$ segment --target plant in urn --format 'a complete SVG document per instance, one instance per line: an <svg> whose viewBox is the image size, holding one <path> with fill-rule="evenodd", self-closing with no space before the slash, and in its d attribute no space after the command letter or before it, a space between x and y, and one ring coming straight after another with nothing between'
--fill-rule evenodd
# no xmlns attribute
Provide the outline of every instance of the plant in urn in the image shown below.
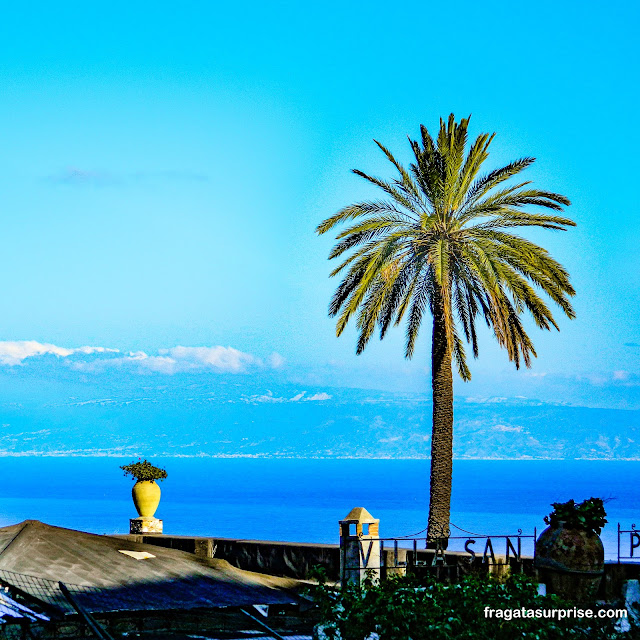
<svg viewBox="0 0 640 640"><path fill-rule="evenodd" d="M130 520L130 533L162 533L163 522L154 516L160 501L161 492L156 480L164 480L167 476L166 470L156 467L146 460L136 462L120 467L126 475L131 475L136 481L132 490L133 501L139 517Z"/></svg>

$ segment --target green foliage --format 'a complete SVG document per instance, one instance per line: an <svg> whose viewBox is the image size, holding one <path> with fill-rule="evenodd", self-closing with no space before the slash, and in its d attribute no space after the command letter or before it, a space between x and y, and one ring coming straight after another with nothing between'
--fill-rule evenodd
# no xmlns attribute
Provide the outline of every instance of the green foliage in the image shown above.
<svg viewBox="0 0 640 640"><path fill-rule="evenodd" d="M124 471L124 475L131 475L136 481L147 481L164 480L167 476L166 470L155 466L146 460L142 461L139 460L127 465L119 466Z"/></svg>
<svg viewBox="0 0 640 640"><path fill-rule="evenodd" d="M462 336L471 346L475 358L478 354L476 323L478 316L484 320L517 368L522 360L528 367L535 350L520 317L526 310L540 329L559 328L539 291L545 293L570 319L575 315L568 298L574 294L567 271L541 247L511 232L516 228L537 227L560 231L576 224L558 213L571 202L561 194L530 188L528 180L504 187L504 183L532 164L535 158L525 157L481 176L480 172L495 134L480 134L467 151L468 117L456 122L452 113L447 121L442 120L435 141L423 125L419 140L410 140L414 161L407 171L381 143L375 142L397 171L395 179L383 180L354 169L355 173L382 190L384 199L350 204L316 227L320 235L341 224L350 223L338 233L329 257L343 260L331 275L343 275L329 306L329 316L337 316L336 332L339 336L356 313L359 336L356 352L361 353L378 327L381 340L392 324L398 325L406 318L406 358L412 357L422 319L429 312L443 317L447 343L463 380L470 379Z"/></svg>
<svg viewBox="0 0 640 640"><path fill-rule="evenodd" d="M572 499L565 503L551 503L554 509L550 515L544 517L544 522L552 527L557 528L560 522L564 522L564 527L568 529L576 529L599 535L603 527L607 523L603 500L599 498L592 497L578 504Z"/></svg>
<svg viewBox="0 0 640 640"><path fill-rule="evenodd" d="M501 639L559 640L563 638L578 638L594 640L617 638L614 628L615 620L605 618L601 619L574 618L562 620L525 615L530 611L565 608L573 610L573 605L562 602L555 596L539 596L535 582L522 575L513 575L502 583L484 574L467 576L458 584L446 584L430 579L419 581L411 577L391 578L380 583L367 582L362 586L349 585L340 590L323 582L312 592L320 609L321 619L320 629L326 637L344 640L364 640L375 632L381 640L448 640L455 639L476 640ZM498 616L485 617L486 607L495 610L517 610L526 612L524 617L515 615L509 620ZM626 634L618 637L630 638L638 636Z"/></svg>

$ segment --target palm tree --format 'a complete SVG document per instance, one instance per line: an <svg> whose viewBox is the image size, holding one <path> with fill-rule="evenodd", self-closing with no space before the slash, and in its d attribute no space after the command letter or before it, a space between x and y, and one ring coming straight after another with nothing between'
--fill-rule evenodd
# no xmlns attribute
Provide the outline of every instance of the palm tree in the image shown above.
<svg viewBox="0 0 640 640"><path fill-rule="evenodd" d="M432 378L433 412L428 539L449 536L453 431L453 361L464 382L471 378L462 337L470 344L474 357L478 356L476 321L481 316L518 369L523 361L528 368L536 350L521 321L526 310L540 329L559 328L539 292L544 292L570 318L576 317L567 297L575 295L566 270L541 247L510 231L517 227L535 227L562 231L576 223L557 214L571 202L562 195L530 188L531 181L499 186L531 165L535 159L528 156L479 176L495 134L480 134L466 153L469 118L456 122L453 113L446 122L441 119L436 141L422 125L420 140L409 140L415 158L407 171L381 143L374 141L397 170L397 177L386 181L354 169L355 173L383 190L385 198L351 204L317 226L317 232L322 235L341 223L356 220L336 236L337 243L328 257L344 259L330 275L343 277L329 305L329 316L337 317L336 334L341 335L353 315L357 313L357 354L362 353L377 327L382 340L392 324L399 325L406 318L406 358L413 356L420 327L427 309L432 315Z"/></svg>

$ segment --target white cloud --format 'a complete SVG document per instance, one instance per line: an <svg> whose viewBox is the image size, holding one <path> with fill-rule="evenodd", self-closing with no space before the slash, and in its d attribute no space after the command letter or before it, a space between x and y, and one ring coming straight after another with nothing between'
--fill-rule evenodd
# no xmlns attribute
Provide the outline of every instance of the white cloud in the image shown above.
<svg viewBox="0 0 640 640"><path fill-rule="evenodd" d="M325 392L320 392L306 398L305 397L305 401L324 401L329 400L333 397Z"/></svg>
<svg viewBox="0 0 640 640"><path fill-rule="evenodd" d="M168 374L183 372L212 371L222 373L243 373L253 369L281 368L286 360L274 351L264 362L259 358L229 346L194 347L178 346L166 349L159 349L156 355L141 351L130 351L122 353L117 349L95 346L84 346L76 348L70 348L34 341L0 341L0 365L13 366L23 364L26 359L49 354L65 359L74 356L68 364L77 371L96 372L115 367L129 367L138 372L154 372ZM88 359L82 356L93 356Z"/></svg>
<svg viewBox="0 0 640 640"><path fill-rule="evenodd" d="M597 373L588 373L584 375L579 375L575 378L580 381L584 379L588 380L592 384L598 386L602 386L611 381L608 375L595 372Z"/></svg>
<svg viewBox="0 0 640 640"><path fill-rule="evenodd" d="M131 360L143 360L149 357L147 353L143 351L139 351L133 352L129 351L131 352L128 352L127 358Z"/></svg>
<svg viewBox="0 0 640 640"><path fill-rule="evenodd" d="M177 346L167 350L160 350L159 353L166 354L177 362L187 365L187 368L194 368L188 365L202 366L220 371L231 372L236 373L245 371L247 366L255 364L259 365L262 364L260 360L251 355L230 347L214 346L216 347L191 347Z"/></svg>
<svg viewBox="0 0 640 640"><path fill-rule="evenodd" d="M290 398L274 396L272 391L267 391L267 393L262 395L253 395L248 397L244 397L241 401L248 403L292 403L312 401L323 401L331 399L332 396L324 392L318 393L311 396L306 396L306 391L303 391Z"/></svg>
<svg viewBox="0 0 640 640"><path fill-rule="evenodd" d="M168 374L172 374L181 370L178 362L174 358L163 356L147 356L143 358L137 357L131 359L150 371Z"/></svg>
<svg viewBox="0 0 640 640"><path fill-rule="evenodd" d="M68 167L54 174L48 176L47 180L57 183L75 186L81 185L98 187L142 184L158 182L177 181L192 181L203 182L209 179L206 174L190 171L177 171L173 170L163 171L151 171L117 172L101 170L87 169L76 167Z"/></svg>
<svg viewBox="0 0 640 640"><path fill-rule="evenodd" d="M285 362L285 358L278 353L274 352L268 357L268 362L271 367L275 369L279 368L283 366Z"/></svg>
<svg viewBox="0 0 640 640"><path fill-rule="evenodd" d="M98 353L119 353L118 349L107 348L103 347L98 347L84 346L71 350L75 353L89 354Z"/></svg>
<svg viewBox="0 0 640 640"><path fill-rule="evenodd" d="M78 370L89 371L99 371L113 367L129 367L141 373L152 372L167 374L212 370L217 372L240 373L246 371L248 365L255 363L261 364L259 360L250 355L231 348L217 347L210 348L198 347L176 347L171 349L161 349L157 352L161 355L151 355L143 351L129 352L121 357L98 360L90 362L74 362L72 366Z"/></svg>
<svg viewBox="0 0 640 640"><path fill-rule="evenodd" d="M498 424L498 425L493 426L493 430L495 431L504 432L513 432L518 433L522 432L522 426L514 426Z"/></svg>
<svg viewBox="0 0 640 640"><path fill-rule="evenodd" d="M287 402L287 399L281 397L273 396L273 393L271 391L267 391L267 393L262 395L254 395L244 399L245 402L250 403L278 403Z"/></svg>
<svg viewBox="0 0 640 640"><path fill-rule="evenodd" d="M118 349L111 349L100 347L85 346L77 348L67 348L61 347L48 343L41 343L33 341L0 341L0 364L11 366L20 365L28 358L50 354L60 357L67 357L76 353L88 354L109 352L118 353Z"/></svg>
<svg viewBox="0 0 640 640"><path fill-rule="evenodd" d="M56 174L49 176L48 179L58 183L72 185L87 185L91 184L96 186L114 184L116 179L109 173L104 171L88 170L75 167L68 167Z"/></svg>
<svg viewBox="0 0 640 640"><path fill-rule="evenodd" d="M620 370L618 370L613 372L613 379L617 381L624 381L628 380L630 375L628 371Z"/></svg>

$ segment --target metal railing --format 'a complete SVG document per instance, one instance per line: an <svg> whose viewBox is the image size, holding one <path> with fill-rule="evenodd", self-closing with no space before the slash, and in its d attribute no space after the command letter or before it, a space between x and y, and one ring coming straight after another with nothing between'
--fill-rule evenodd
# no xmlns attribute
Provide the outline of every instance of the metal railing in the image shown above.
<svg viewBox="0 0 640 640"><path fill-rule="evenodd" d="M629 562L640 562L640 531L637 530L635 524L631 524L631 528L626 530L621 528L620 523L617 524L617 563L620 564L622 560ZM622 539L626 534L629 534L629 556L622 555ZM634 554L634 550L638 549L637 554Z"/></svg>
<svg viewBox="0 0 640 640"><path fill-rule="evenodd" d="M534 528L533 534L524 534L520 529L515 535L480 535L450 536L432 539L426 537L414 538L381 538L365 536L351 536L343 538L342 555L342 567L348 572L384 569L411 570L416 567L453 566L448 562L455 555L455 565L460 565L460 558L472 565L479 557L481 564L487 565L508 564L522 564L524 544L530 549L530 557L535 558L535 543L538 530ZM358 554L351 546L352 552L347 554L347 546L358 544Z"/></svg>

